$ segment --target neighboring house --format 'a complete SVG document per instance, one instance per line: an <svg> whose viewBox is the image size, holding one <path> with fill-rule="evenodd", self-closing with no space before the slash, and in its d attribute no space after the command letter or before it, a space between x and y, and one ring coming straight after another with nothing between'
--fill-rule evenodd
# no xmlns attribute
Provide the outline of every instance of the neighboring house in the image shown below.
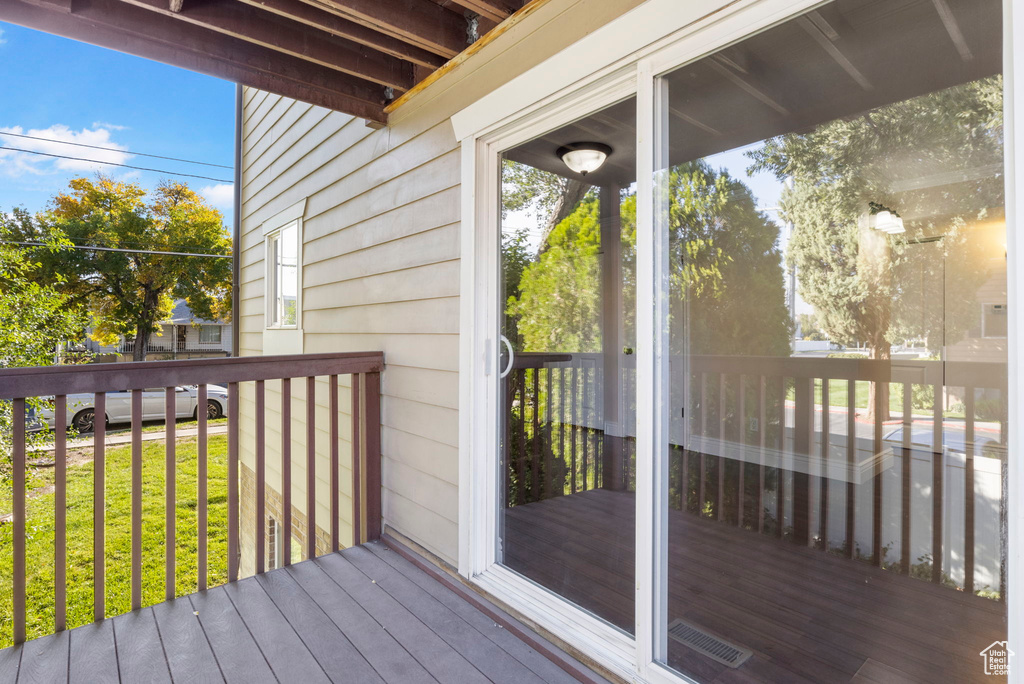
<svg viewBox="0 0 1024 684"><path fill-rule="evenodd" d="M168 320L160 322L160 333L151 336L147 350L146 360L161 360L230 357L232 353L232 323L195 317L185 300L176 300ZM87 337L86 348L95 353L104 361L132 361L135 340L122 338L116 345L102 345Z"/></svg>
<svg viewBox="0 0 1024 684"><path fill-rule="evenodd" d="M1013 170L1024 154L1024 120L1024 24L1012 0L645 0L535 0L526 5L488 0L297 3L161 4L145 1L160 22L186 21L264 47L301 36L279 59L226 48L206 68L228 61L246 76L238 101L237 359L118 374L168 389L199 377L229 384L239 416L229 416L228 578L243 577L377 537L469 596L457 601L384 552L358 547L279 582L266 578L235 582L222 609L243 614L277 595L285 619L245 619L256 641L305 630L308 639L266 653L312 653L319 663L373 629L368 648L427 626L439 633L416 657L424 665L468 633L483 651L465 654L482 677L513 682L547 675L503 669L524 647L491 630L509 611L532 649L554 642L613 680L638 682L971 681L983 679L982 649L1024 628L1024 546L1022 441L1021 323L1013 307L1024 298L1024 242L1013 238L1024 175ZM861 280L830 292L846 314L873 320L877 340L916 312L932 338L982 308L980 325L939 360L792 356L784 276L783 210L799 216L806 244L825 265L818 288L855 271ZM299 58L331 64L316 26L355 36L368 27L388 35L386 56L306 71L300 87L285 88ZM471 39L509 12L519 11L442 66L423 58L451 23ZM923 246L921 278L889 288L909 245ZM137 39L147 23L122 27L98 9L84 18ZM964 415L943 415L941 396L949 387L963 393ZM893 400L858 415L857 405L884 386ZM986 268L969 276L960 270L968 246ZM54 372L39 371L26 386L52 390ZM356 620L384 602L394 621ZM96 376L94 386L124 386L123 376ZM466 605L483 606L495 621L469 615ZM330 574L325 595L307 588Z"/></svg>

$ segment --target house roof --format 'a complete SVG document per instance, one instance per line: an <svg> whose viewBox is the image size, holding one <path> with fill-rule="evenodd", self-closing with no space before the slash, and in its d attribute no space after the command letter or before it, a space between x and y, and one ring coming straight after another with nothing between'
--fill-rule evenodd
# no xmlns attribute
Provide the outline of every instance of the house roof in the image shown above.
<svg viewBox="0 0 1024 684"><path fill-rule="evenodd" d="M525 0L88 0L3 0L0 4L0 20L174 65L386 124L386 106L424 80L524 6Z"/></svg>
<svg viewBox="0 0 1024 684"><path fill-rule="evenodd" d="M209 325L224 325L226 321L218 320L211 320L195 317L192 311L185 300L181 299L175 301L172 311L168 319L161 322L167 324L186 325L186 324Z"/></svg>

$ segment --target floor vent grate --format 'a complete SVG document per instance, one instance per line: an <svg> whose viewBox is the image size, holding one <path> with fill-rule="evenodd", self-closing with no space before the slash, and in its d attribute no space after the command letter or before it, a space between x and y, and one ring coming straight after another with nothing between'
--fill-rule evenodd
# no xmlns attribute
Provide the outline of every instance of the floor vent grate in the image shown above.
<svg viewBox="0 0 1024 684"><path fill-rule="evenodd" d="M710 634L698 627L681 619L677 619L669 625L668 633L670 637L708 657L731 668L738 668L751 657L752 651L737 646Z"/></svg>

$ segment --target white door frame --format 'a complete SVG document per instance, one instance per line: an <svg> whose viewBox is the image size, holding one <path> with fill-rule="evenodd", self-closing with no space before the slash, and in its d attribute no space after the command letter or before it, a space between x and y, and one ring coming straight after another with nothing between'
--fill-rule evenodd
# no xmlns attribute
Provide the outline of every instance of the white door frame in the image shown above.
<svg viewBox="0 0 1024 684"><path fill-rule="evenodd" d="M689 681L657 661L664 659L666 621L660 599L666 589L667 491L667 421L660 407L667 375L664 290L655 285L667 275L666 258L654 237L657 134L656 116L661 74L822 3L818 0L650 0L484 97L451 119L462 150L460 385L459 574L624 679L658 682ZM500 152L626 98L637 93L638 242L637 247L637 441L636 638L618 630L547 589L496 563L501 478L497 462L498 427ZM1016 276L1016 265L1024 262L1024 240L1015 238L1017 196L1024 197L1024 175L1016 176L1013 159L1024 154L1024 136L1013 135L1024 123L1024 107L1013 106L1013 73L1024 73L1024 50L1013 53L1013 36L1024 42L1024 11L1012 13L1012 0L1004 0L1004 54L1009 345L1009 490L1024 496L1024 467L1014 458L1022 441L1015 426L1024 426L1024 379L1016 350L1024 339L1024 317L1017 315L1016 303L1024 300L1024 279ZM1011 542L1024 534L1024 503L1011 493L1008 506L1008 586L1024 587L1024 544ZM1024 655L1024 601L1011 589L1007 609L1009 642ZM1012 669L1010 682L1024 684L1024 664Z"/></svg>

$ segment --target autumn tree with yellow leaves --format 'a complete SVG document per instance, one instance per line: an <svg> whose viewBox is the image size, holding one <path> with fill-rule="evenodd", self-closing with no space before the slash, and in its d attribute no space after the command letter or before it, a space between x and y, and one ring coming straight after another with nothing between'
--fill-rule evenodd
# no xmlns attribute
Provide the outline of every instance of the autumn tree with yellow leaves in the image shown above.
<svg viewBox="0 0 1024 684"><path fill-rule="evenodd" d="M62 290L88 307L93 317L94 339L109 344L121 335L134 340L133 360L144 360L151 335L160 331L160 322L168 317L175 299L185 299L198 318L229 318L231 302L232 260L218 257L231 254L231 238L224 226L222 214L184 183L163 182L150 194L139 186L99 176L94 180L79 177L70 181L68 191L55 197L49 209L24 226L24 241L53 243L57 238L67 246L56 250L41 250L32 257L40 264L35 276L51 282L63 281ZM82 247L112 248L119 251L88 249ZM199 254L212 256L185 256L180 253Z"/></svg>

